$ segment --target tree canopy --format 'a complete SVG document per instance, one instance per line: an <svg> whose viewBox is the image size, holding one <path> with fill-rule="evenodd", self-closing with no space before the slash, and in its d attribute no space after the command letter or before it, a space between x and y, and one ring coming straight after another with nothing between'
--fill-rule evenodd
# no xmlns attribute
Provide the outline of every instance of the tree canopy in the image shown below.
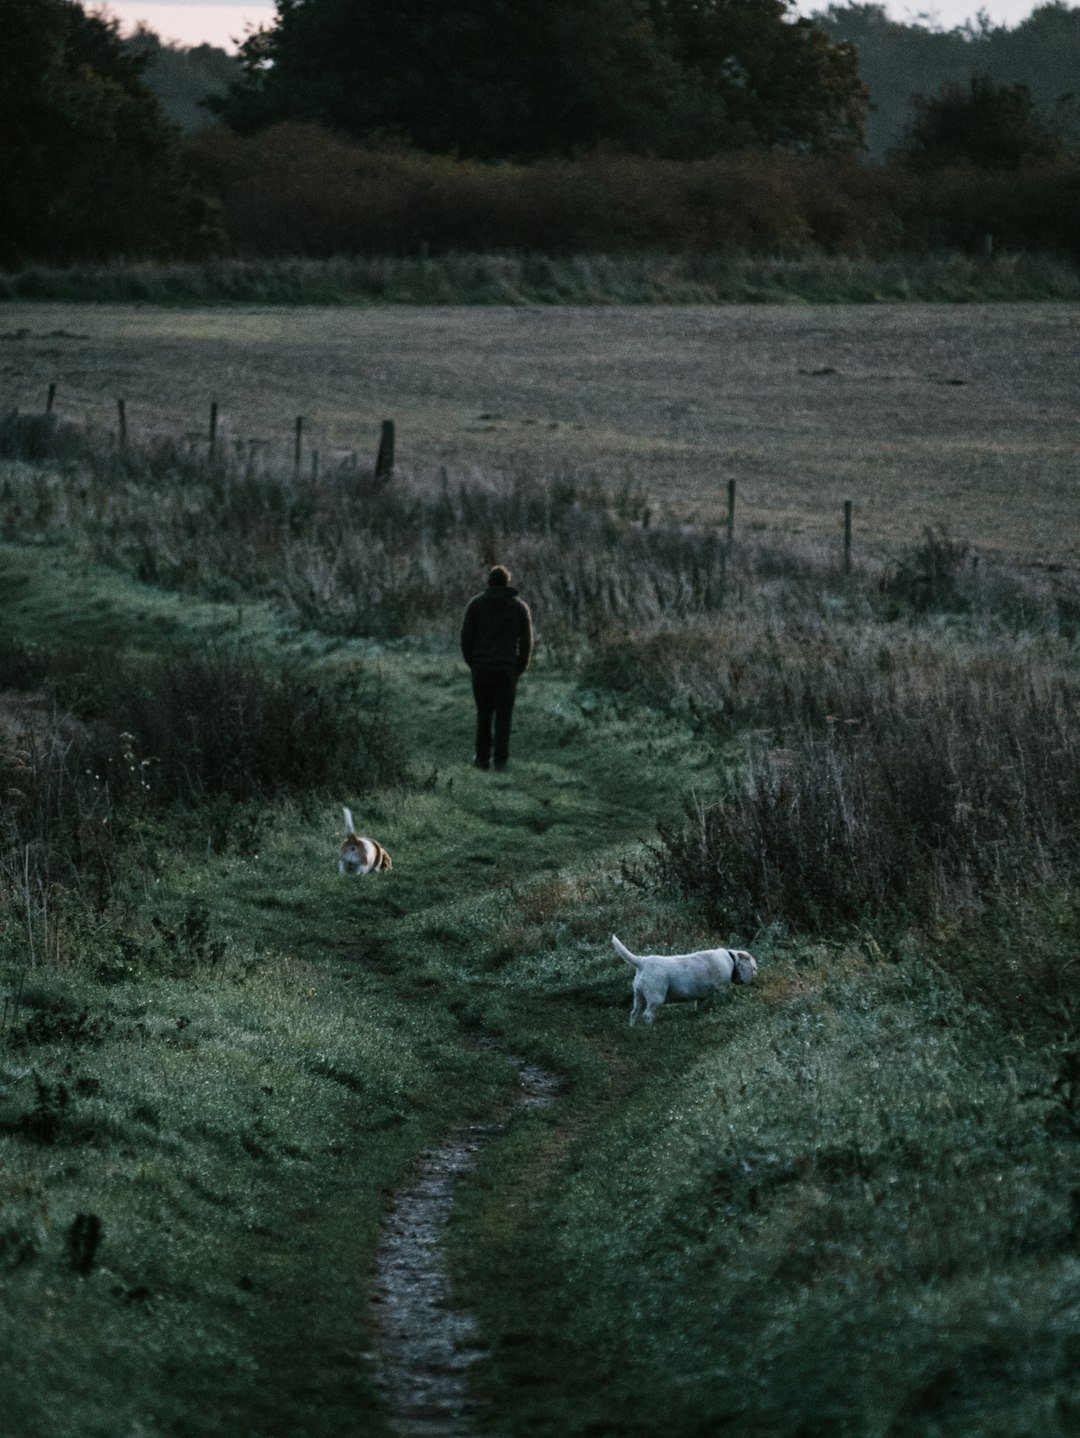
<svg viewBox="0 0 1080 1438"><path fill-rule="evenodd" d="M73 0L0 0L0 193L5 197L5 222L0 235L0 263L162 253L196 247L208 225L209 209L196 193L179 157L178 132L165 120L157 100L141 81L141 61L121 44L116 22L89 15Z"/></svg>
<svg viewBox="0 0 1080 1438"><path fill-rule="evenodd" d="M814 17L815 23L833 43L850 42L856 49L860 74L869 88L873 108L866 121L866 143L873 159L886 158L912 124L918 96L933 96L947 90L966 89L975 76L987 76L999 85L1025 84L1043 121L1074 148L1080 146L1080 105L1076 102L1080 69L1080 7L1055 1L1039 5L1015 27L993 24L983 12L974 20L950 30L893 19L881 4L855 0L845 5L833 4Z"/></svg>
<svg viewBox="0 0 1080 1438"><path fill-rule="evenodd" d="M226 121L245 134L283 120L307 120L360 139L396 137L433 152L488 159L568 154L601 146L688 157L753 146L818 151L858 148L867 99L850 45L832 43L808 21L789 18L790 0L463 0L451 7L442 0L277 0L276 23L250 37L241 49L244 79L218 108Z"/></svg>
<svg viewBox="0 0 1080 1438"><path fill-rule="evenodd" d="M930 169L958 165L990 170L1017 170L1042 161L1058 159L1064 152L1064 144L1039 115L1029 90L1023 85L999 85L986 76L975 76L967 87L950 86L934 97L917 99L914 119L897 153L898 159L914 168Z"/></svg>

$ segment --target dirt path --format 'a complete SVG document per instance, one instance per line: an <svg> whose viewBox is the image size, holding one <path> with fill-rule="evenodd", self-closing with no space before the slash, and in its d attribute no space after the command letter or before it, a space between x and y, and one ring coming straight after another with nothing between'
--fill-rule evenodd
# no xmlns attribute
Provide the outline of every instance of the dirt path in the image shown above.
<svg viewBox="0 0 1080 1438"><path fill-rule="evenodd" d="M443 1253L443 1235L453 1204L456 1180L474 1166L480 1151L505 1130L503 1124L479 1124L452 1133L441 1146L424 1154L415 1183L398 1195L385 1223L377 1256L372 1302L375 1331L374 1355L377 1382L396 1431L405 1438L462 1438L472 1432L476 1406L468 1390L467 1369L480 1355L472 1316L452 1306ZM539 1108L552 1104L558 1090L558 1078L541 1068L511 1056L520 1078L519 1108Z"/></svg>

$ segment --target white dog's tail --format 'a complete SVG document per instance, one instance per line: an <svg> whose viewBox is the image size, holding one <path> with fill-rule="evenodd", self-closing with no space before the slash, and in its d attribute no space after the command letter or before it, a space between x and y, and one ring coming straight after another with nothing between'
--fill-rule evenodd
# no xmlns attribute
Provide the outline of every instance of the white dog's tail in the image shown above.
<svg viewBox="0 0 1080 1438"><path fill-rule="evenodd" d="M347 836L355 833L353 818L351 811L348 807L343 807L343 811L345 832Z"/></svg>
<svg viewBox="0 0 1080 1438"><path fill-rule="evenodd" d="M615 950L625 962L636 969L640 966L641 960L635 955L630 952L615 935L611 935L612 943Z"/></svg>

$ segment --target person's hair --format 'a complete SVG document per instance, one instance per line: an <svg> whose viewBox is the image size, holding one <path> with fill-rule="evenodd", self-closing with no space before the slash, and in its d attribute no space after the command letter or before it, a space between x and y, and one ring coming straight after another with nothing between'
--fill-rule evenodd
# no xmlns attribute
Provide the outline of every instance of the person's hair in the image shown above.
<svg viewBox="0 0 1080 1438"><path fill-rule="evenodd" d="M499 564L492 567L489 572L488 581L489 585L510 586L512 576L510 571L505 565Z"/></svg>

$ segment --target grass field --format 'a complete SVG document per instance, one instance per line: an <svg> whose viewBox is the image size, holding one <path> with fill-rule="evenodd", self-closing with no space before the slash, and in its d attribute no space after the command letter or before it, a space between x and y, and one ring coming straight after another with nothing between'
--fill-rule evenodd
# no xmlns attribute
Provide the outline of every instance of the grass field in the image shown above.
<svg viewBox="0 0 1080 1438"><path fill-rule="evenodd" d="M1076 311L1056 305L991 309L177 311L43 305L5 308L4 405L36 410L54 381L62 415L108 430L126 398L132 447L0 459L0 1388L11 1438L382 1438L392 1432L373 1374L371 1284L381 1218L426 1151L462 1124L507 1122L459 1188L445 1243L455 1301L477 1317L473 1432L527 1438L1072 1438L1080 1421L1080 674L1075 452ZM538 619L539 652L521 687L509 772L471 767L471 699L456 644L459 613L492 544L519 572ZM639 953L736 942L757 954L759 983L631 1029L629 972L609 947L613 931ZM320 448L374 448L381 417L397 417L403 472L390 492L290 473L292 419L302 411ZM283 476L192 462L141 439L195 433L215 397L234 436L280 441ZM350 882L334 866L343 802L394 856L392 873ZM798 536L834 532L850 496L864 537L890 556L845 575ZM507 1052L546 1066L562 1083L554 1105L522 1113ZM731 555L690 517L720 518L731 475L750 536ZM685 522L647 525L624 491L638 487ZM931 535L940 523L988 559ZM440 489L438 464L469 483Z"/></svg>
<svg viewBox="0 0 1080 1438"><path fill-rule="evenodd" d="M676 517L718 518L735 478L740 523L794 534L837 535L844 500L853 501L860 542L910 542L929 524L977 546L1058 562L1075 559L1080 543L1075 527L1060 523L1076 502L1077 390L1080 383L1080 310L1056 304L621 308L162 309L153 307L8 304L0 317L0 383L9 405L41 410L50 384L56 383L59 414L107 430L116 426L116 399L125 398L130 432L205 435L211 401L218 401L223 428L236 441L262 440L286 459L292 455L294 419L305 418L305 454L317 447L324 468L354 449L371 462L384 418L397 420L399 461L405 468L594 475L613 488L628 479Z"/></svg>

